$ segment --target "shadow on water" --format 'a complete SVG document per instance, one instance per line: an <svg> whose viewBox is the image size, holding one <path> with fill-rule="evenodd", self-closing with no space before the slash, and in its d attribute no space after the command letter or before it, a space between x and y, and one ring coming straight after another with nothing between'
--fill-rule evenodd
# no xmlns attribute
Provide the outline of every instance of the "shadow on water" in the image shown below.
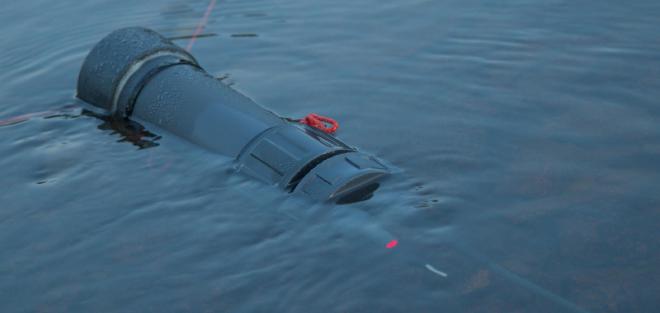
<svg viewBox="0 0 660 313"><path fill-rule="evenodd" d="M75 119L83 116L96 118L103 122L96 127L101 130L110 131L113 135L117 134L121 137L117 142L128 142L142 149L158 146L157 141L163 137L149 131L143 126L137 122L123 118L118 118L86 109L82 109L77 105L72 104L63 106L58 109L23 114L3 119L0 119L0 127L15 125L22 123L34 118L38 118L51 119L55 118L68 119Z"/></svg>
<svg viewBox="0 0 660 313"><path fill-rule="evenodd" d="M117 134L122 137L117 142L128 142L136 146L140 149L144 149L158 146L160 144L157 141L162 138L162 137L149 131L143 126L137 122L124 118L119 118L94 112L90 110L83 109L80 114L82 116L87 116L96 118L102 121L102 123L96 127L101 130L110 130L112 135Z"/></svg>

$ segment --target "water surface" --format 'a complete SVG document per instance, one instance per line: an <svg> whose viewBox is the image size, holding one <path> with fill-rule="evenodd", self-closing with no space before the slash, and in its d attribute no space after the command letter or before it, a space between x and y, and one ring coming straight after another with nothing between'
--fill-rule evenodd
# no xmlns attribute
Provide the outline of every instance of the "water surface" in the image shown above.
<svg viewBox="0 0 660 313"><path fill-rule="evenodd" d="M453 1L306 1L220 0L216 6L203 33L216 35L197 39L192 52L207 70L282 116L300 117L314 111L340 121L339 138L388 160L401 170L370 201L336 207L306 202L232 172L232 163L150 125L142 125L153 135L137 145L102 118L80 113L89 107L75 99L76 78L83 59L93 44L114 29L129 26L146 26L173 38L192 34L209 2L188 0L142 1L4 1L0 16L2 31L0 66L0 170L0 312L619 312L654 312L660 305L660 191L660 85L660 1ZM399 240L396 248L385 248L391 240Z"/></svg>

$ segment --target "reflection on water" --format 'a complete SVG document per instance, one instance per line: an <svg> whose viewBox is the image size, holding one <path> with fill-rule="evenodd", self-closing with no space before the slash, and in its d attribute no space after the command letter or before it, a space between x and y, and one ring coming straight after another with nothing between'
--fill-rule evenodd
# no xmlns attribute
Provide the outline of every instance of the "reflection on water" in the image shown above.
<svg viewBox="0 0 660 313"><path fill-rule="evenodd" d="M658 306L660 263L660 198L656 189L660 182L659 69L657 30L660 5L657 1L597 1L569 2L521 0L497 3L478 1L294 1L230 0L218 2L192 51L202 65L218 78L283 116L303 116L312 112L334 117L343 125L337 136L386 159L401 170L368 200L339 206L311 203L233 173L232 160L220 158L148 124L111 120L74 98L78 69L91 46L115 28L139 25L156 30L186 46L209 2L196 0L51 2L37 1L7 3L0 14L3 27L0 100L0 312L150 312L653 312Z"/></svg>
<svg viewBox="0 0 660 313"><path fill-rule="evenodd" d="M115 118L109 115L100 114L90 110L82 110L82 115L93 117L101 120L104 122L96 127L101 130L110 130L112 135L118 135L122 138L117 141L120 142L129 142L142 149L158 146L157 142L161 137L145 129L146 128L137 122L128 119L120 118Z"/></svg>
<svg viewBox="0 0 660 313"><path fill-rule="evenodd" d="M203 34L195 35L188 35L176 36L168 37L169 40L174 41L188 39L190 39L194 37L197 38L214 37L218 35L215 33L201 33Z"/></svg>

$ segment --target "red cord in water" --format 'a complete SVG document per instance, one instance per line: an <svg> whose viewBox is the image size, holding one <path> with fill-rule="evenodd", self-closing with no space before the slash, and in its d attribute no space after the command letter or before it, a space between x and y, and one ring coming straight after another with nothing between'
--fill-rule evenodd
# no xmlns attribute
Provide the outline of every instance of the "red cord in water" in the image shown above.
<svg viewBox="0 0 660 313"><path fill-rule="evenodd" d="M335 133L339 126L338 122L331 118L323 116L313 113L312 113L298 121L302 124L305 124L318 129L326 133L330 134Z"/></svg>
<svg viewBox="0 0 660 313"><path fill-rule="evenodd" d="M216 0L211 0L208 5L204 14L202 18L198 24L186 48L186 50L190 52L194 43L196 42L197 36L199 36L206 25L207 22L212 10L216 3Z"/></svg>

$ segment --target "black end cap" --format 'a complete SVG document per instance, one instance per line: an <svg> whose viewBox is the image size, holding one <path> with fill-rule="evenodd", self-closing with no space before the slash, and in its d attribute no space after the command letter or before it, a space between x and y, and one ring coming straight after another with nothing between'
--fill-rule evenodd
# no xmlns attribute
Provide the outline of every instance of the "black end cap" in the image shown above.
<svg viewBox="0 0 660 313"><path fill-rule="evenodd" d="M351 152L337 155L325 160L310 171L300 182L296 187L295 191L302 193L316 200L336 202L340 204L349 203L365 200L371 197L373 193L379 186L379 182L389 176L391 171L376 158L361 152Z"/></svg>
<svg viewBox="0 0 660 313"><path fill-rule="evenodd" d="M185 50L154 31L143 27L130 27L115 30L97 43L87 56L79 73L77 88L77 97L84 101L114 113L113 102L121 82L134 65L147 58L158 53L170 54L178 56L197 66L197 61Z"/></svg>

